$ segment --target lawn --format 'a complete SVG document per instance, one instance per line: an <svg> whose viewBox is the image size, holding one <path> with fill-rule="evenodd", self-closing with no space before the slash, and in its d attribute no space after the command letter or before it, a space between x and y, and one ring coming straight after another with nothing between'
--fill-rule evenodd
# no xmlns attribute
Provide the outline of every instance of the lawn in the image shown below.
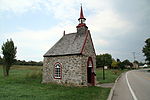
<svg viewBox="0 0 150 100"><path fill-rule="evenodd" d="M103 80L103 70L99 68L97 69L96 70L96 75L98 83L114 83L118 76L122 73L126 71L128 70L123 70L113 69L109 69L105 70L105 80Z"/></svg>
<svg viewBox="0 0 150 100"><path fill-rule="evenodd" d="M2 66L0 66L0 100L106 100L110 90L109 88L93 87L83 87L65 86L53 84L41 84L41 67L37 66L13 66L10 71L10 76L8 77L3 77ZM97 76L99 79L99 75L98 77L99 73L100 75L99 70Z"/></svg>

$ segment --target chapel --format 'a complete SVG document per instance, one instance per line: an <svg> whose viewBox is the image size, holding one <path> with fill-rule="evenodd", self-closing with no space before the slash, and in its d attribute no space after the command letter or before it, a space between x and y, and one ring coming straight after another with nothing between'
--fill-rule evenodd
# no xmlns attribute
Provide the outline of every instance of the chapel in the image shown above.
<svg viewBox="0 0 150 100"><path fill-rule="evenodd" d="M44 54L43 74L42 81L44 83L48 83L67 84L71 84L79 86L83 85L84 86L95 86L96 84L96 76L95 72L96 66L96 55L90 31L86 25L85 20L86 22L86 18L84 16L82 7L81 5L80 15L79 20L78 18L79 24L75 27L77 28L77 32L73 33L64 34L57 43Z"/></svg>

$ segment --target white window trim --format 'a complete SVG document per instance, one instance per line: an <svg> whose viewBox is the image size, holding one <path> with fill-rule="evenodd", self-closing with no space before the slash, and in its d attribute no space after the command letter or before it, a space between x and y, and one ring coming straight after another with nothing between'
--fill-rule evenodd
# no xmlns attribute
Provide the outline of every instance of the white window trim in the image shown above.
<svg viewBox="0 0 150 100"><path fill-rule="evenodd" d="M55 79L61 79L62 77L62 71L61 73L62 69L61 70L62 66L61 63L58 62L54 64L54 75L53 75ZM59 69L59 73L56 74L56 69Z"/></svg>

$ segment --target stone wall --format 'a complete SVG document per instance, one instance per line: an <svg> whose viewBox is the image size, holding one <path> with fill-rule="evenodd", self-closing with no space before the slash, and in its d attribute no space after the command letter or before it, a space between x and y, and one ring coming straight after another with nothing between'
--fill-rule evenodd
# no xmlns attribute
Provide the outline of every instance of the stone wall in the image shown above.
<svg viewBox="0 0 150 100"><path fill-rule="evenodd" d="M95 74L96 72L95 68L96 70L96 56L94 46L92 43L92 39L91 36L90 31L88 31L87 42L86 40L85 46L82 53L84 55L83 60L84 58L84 63L87 63L89 57L92 57L94 69ZM95 77L95 83L96 81L96 75ZM87 73L86 74L87 76Z"/></svg>
<svg viewBox="0 0 150 100"><path fill-rule="evenodd" d="M85 46L83 50L83 55L85 55L89 57L92 57L93 59L94 65L96 68L96 56L94 46L92 44L92 40L90 32L88 32L87 40L85 44Z"/></svg>
<svg viewBox="0 0 150 100"><path fill-rule="evenodd" d="M43 75L43 83L54 82L64 84L68 84L81 85L85 85L87 84L86 82L86 78L85 80L86 76L85 77L86 69L86 63L84 63L85 61L83 63L83 56L81 55L75 55L73 56L67 56L51 57L46 57L44 58ZM62 79L55 79L53 75L54 75L54 64L58 62L62 64Z"/></svg>

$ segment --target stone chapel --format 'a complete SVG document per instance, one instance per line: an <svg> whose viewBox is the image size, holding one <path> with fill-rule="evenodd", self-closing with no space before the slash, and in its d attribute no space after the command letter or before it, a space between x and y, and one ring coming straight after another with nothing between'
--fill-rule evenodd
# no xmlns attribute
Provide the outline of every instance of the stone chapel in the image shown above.
<svg viewBox="0 0 150 100"><path fill-rule="evenodd" d="M79 23L76 27L77 28L77 32L75 33L64 34L62 38L51 48L44 54L43 74L42 81L44 83L49 83L66 84L70 84L80 86L95 86L96 82L96 76L95 72L96 66L96 56L94 47L91 36L90 31L86 25L85 23L86 19L84 16L82 8L82 6L81 5L80 18L78 19Z"/></svg>

